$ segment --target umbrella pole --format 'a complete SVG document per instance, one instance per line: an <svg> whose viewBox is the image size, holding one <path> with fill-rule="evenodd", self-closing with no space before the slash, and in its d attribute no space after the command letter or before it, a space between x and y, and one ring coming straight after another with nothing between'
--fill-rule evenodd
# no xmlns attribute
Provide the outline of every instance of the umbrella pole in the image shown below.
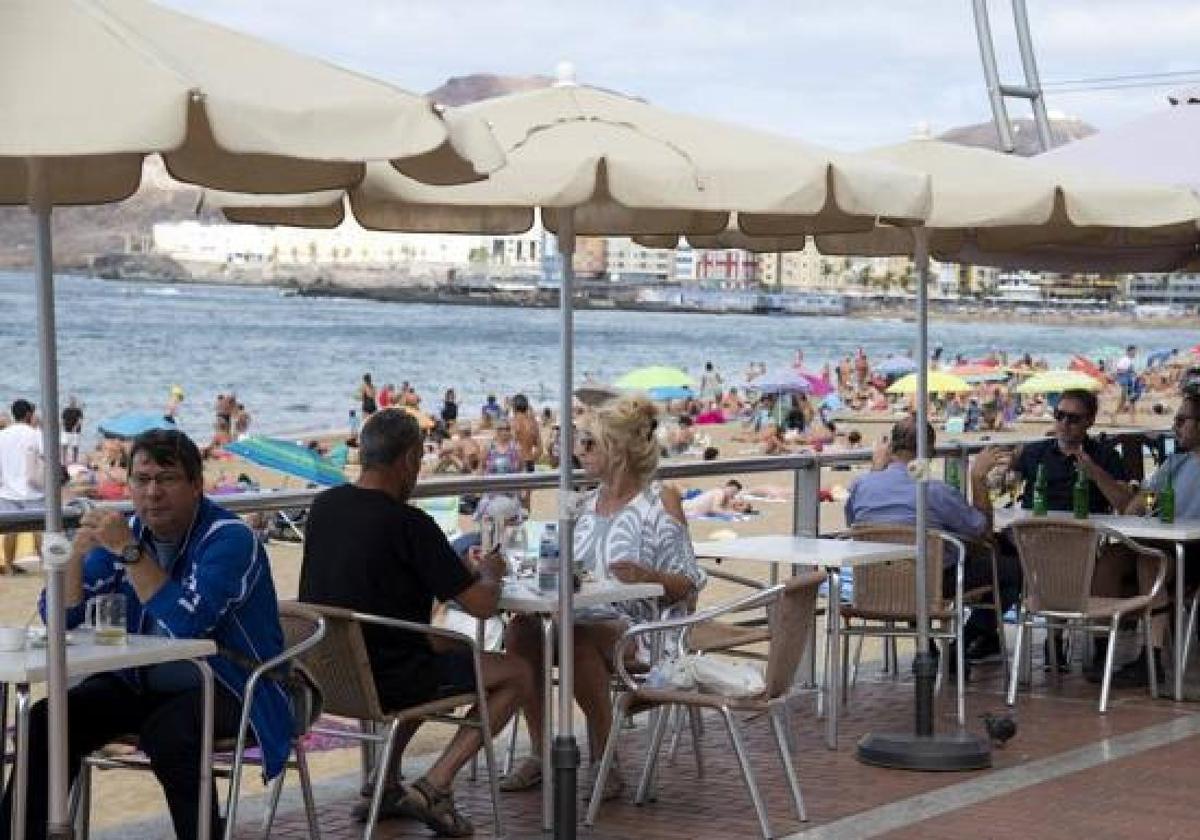
<svg viewBox="0 0 1200 840"><path fill-rule="evenodd" d="M964 730L949 735L937 736L934 731L934 690L937 662L929 649L929 625L927 584L927 493L929 446L925 431L928 413L928 286L929 274L928 231L922 227L915 231L914 259L918 269L917 314L918 325L916 426L918 478L916 500L916 591L918 640L914 662L915 692L914 705L915 717L914 734L894 734L867 733L858 743L857 757L864 763L898 769L934 771L971 770L991 766L990 748L984 741Z"/></svg>
<svg viewBox="0 0 1200 840"><path fill-rule="evenodd" d="M61 561L65 560L62 512L60 446L55 315L52 252L51 212L45 163L31 158L28 162L31 188L30 204L35 217L35 270L37 289L40 393L45 476L45 521L43 542L44 570L46 585L48 743L48 809L47 836L53 840L69 840L74 834L68 818L67 774L67 686L65 636L65 571Z"/></svg>
<svg viewBox="0 0 1200 840"><path fill-rule="evenodd" d="M580 757L574 734L573 649L573 531L575 511L571 502L573 490L573 257L575 250L575 214L573 208L561 212L558 233L558 248L562 262L560 293L560 343L562 356L560 398L559 532L560 540L559 607L559 702L556 734L552 750L554 781L554 837L558 840L573 840L576 836L576 780ZM550 669L552 663L543 664Z"/></svg>

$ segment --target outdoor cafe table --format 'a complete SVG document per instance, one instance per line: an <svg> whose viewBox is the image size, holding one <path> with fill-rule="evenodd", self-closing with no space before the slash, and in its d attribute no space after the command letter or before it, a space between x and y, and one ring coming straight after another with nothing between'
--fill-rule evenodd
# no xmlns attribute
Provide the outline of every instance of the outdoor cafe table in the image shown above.
<svg viewBox="0 0 1200 840"><path fill-rule="evenodd" d="M1169 542L1175 544L1175 563L1174 660L1174 699L1181 702L1183 698L1183 641L1185 632L1184 581L1184 547L1187 542L1200 541L1200 520L1178 520L1168 524L1150 516L1108 515L1090 515L1085 521L1110 528L1133 540L1153 540ZM994 529L1000 531L1017 521L1033 518L1031 510L1007 508L994 511ZM1047 514L1048 518L1073 519L1072 511L1052 511Z"/></svg>
<svg viewBox="0 0 1200 840"><path fill-rule="evenodd" d="M840 653L840 617L837 605L842 570L879 563L913 559L916 549L911 546L855 540L784 535L766 535L745 537L724 541L697 542L694 546L696 556L730 560L744 560L786 566L804 566L824 569L827 573L830 606L827 610L827 626L828 666L824 675L827 714L826 719L826 741L829 749L837 749L840 682L837 676Z"/></svg>
<svg viewBox="0 0 1200 840"><path fill-rule="evenodd" d="M544 718L542 738L542 767L548 769L552 767L551 745L553 738L553 700L554 622L559 609L558 592L540 592L532 579L506 579L498 605L500 610L512 613L538 615L541 619L543 639L543 674ZM648 583L628 584L611 579L596 581L586 581L574 595L575 608L595 607L620 602L660 597L664 592L662 585ZM549 832L553 827L553 807L551 775L543 776L543 829Z"/></svg>
<svg viewBox="0 0 1200 840"><path fill-rule="evenodd" d="M124 645L96 645L89 631L80 630L69 633L71 641L67 647L67 677L75 679L101 673L178 661L192 661L202 676L203 706L198 837L208 837L210 832L210 804L212 792L212 758L213 676L205 658L218 652L215 643L210 640L183 639L129 634ZM46 647L28 646L24 651L0 652L0 681L6 694L8 685L16 685L16 719L15 756L10 779L12 793L11 838L25 837L30 698L29 685L47 681Z"/></svg>

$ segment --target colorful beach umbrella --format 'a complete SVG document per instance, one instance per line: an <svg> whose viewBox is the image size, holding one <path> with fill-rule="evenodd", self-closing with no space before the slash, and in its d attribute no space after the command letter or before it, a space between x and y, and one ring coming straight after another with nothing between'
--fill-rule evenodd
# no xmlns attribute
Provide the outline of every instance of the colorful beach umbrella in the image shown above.
<svg viewBox="0 0 1200 840"><path fill-rule="evenodd" d="M763 374L755 378L749 386L764 394L799 393L812 393L813 385L809 378L794 368L777 367L768 370Z"/></svg>
<svg viewBox="0 0 1200 840"><path fill-rule="evenodd" d="M932 393L951 393L971 391L973 386L959 377L940 371L929 371L927 377L927 392ZM903 377L887 388L887 393L894 394L912 394L918 391L918 376L914 373Z"/></svg>
<svg viewBox="0 0 1200 840"><path fill-rule="evenodd" d="M1009 369L993 365L973 362L950 367L946 372L952 375L957 376L970 383L983 382L994 382L1006 380L1009 375Z"/></svg>
<svg viewBox="0 0 1200 840"><path fill-rule="evenodd" d="M676 368L664 366L648 366L635 369L618 378L614 384L619 388L625 390L639 390L650 391L669 388L682 389L690 389L694 387L694 380L685 372Z"/></svg>
<svg viewBox="0 0 1200 840"><path fill-rule="evenodd" d="M1022 394L1057 393L1067 390L1074 390L1079 389L1091 391L1099 391L1103 386L1102 382L1084 373L1073 370L1051 370L1036 374L1017 387L1015 391Z"/></svg>
<svg viewBox="0 0 1200 840"><path fill-rule="evenodd" d="M261 436L255 436L224 445L224 450L260 466L322 486L335 486L346 483L347 479L342 471L315 451L293 442Z"/></svg>
<svg viewBox="0 0 1200 840"><path fill-rule="evenodd" d="M911 373L917 369L916 363L911 358L900 356L894 356L885 359L874 367L875 372L879 373L887 377L902 376L906 374Z"/></svg>
<svg viewBox="0 0 1200 840"><path fill-rule="evenodd" d="M123 439L131 439L145 432L156 429L167 430L173 430L178 428L175 423L167 420L161 412L143 411L127 411L105 419L99 423L98 428L101 434L110 438Z"/></svg>

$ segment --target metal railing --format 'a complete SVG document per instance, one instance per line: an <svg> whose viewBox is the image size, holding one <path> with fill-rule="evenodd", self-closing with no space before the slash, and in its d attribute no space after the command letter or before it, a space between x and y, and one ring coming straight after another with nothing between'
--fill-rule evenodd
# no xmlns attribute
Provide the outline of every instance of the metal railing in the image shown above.
<svg viewBox="0 0 1200 840"><path fill-rule="evenodd" d="M873 458L870 447L857 450L829 453L815 453L662 464L655 475L662 480L761 473L791 472L793 476L793 533L812 536L819 534L819 492L824 468L867 463ZM438 476L423 478L414 489L413 498L429 498L488 492L553 489L558 486L558 471L502 475ZM322 488L298 490L278 490L222 495L215 498L222 507L237 513L265 512L308 507ZM960 464L960 475L965 476L969 455L992 445L1009 447L1045 439L1035 437L998 441L951 442L937 446L933 453L945 463L956 458ZM43 526L45 509L32 508L22 511L0 512L0 533L39 531ZM64 525L75 527L81 511L74 505L66 504L63 511ZM1171 436L1169 430L1137 430L1148 438ZM587 487L589 482L582 471L575 471L575 487ZM103 503L104 507L132 511L131 502Z"/></svg>

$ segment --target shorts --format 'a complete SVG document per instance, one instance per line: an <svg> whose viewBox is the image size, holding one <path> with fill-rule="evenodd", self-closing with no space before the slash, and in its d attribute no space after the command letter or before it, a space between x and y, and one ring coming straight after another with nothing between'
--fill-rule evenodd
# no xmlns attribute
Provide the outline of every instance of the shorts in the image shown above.
<svg viewBox="0 0 1200 840"><path fill-rule="evenodd" d="M376 687L381 704L385 710L392 711L406 708L459 694L475 692L476 685L473 656L465 652L433 654L428 660L421 663L420 674L433 679L415 679L412 669L405 668L375 674Z"/></svg>
<svg viewBox="0 0 1200 840"><path fill-rule="evenodd" d="M75 432L63 432L61 436L61 445L65 447L72 447L79 448L81 441L81 433Z"/></svg>
<svg viewBox="0 0 1200 840"><path fill-rule="evenodd" d="M531 473L536 471L536 462L532 460L528 460L523 462L523 467L525 472Z"/></svg>

